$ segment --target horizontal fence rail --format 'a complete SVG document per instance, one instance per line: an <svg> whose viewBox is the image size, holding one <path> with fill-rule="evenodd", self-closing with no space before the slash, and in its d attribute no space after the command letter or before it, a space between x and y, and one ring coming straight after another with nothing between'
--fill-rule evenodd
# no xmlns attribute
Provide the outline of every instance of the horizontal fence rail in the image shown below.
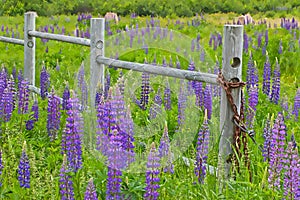
<svg viewBox="0 0 300 200"><path fill-rule="evenodd" d="M213 84L217 84L217 75L213 74L200 72L185 70L178 69L174 68L158 66L147 64L143 64L124 61L112 59L110 58L98 56L97 58L97 62L108 66L137 71L142 72L147 72L153 74L166 76L184 79L205 82Z"/></svg>
<svg viewBox="0 0 300 200"><path fill-rule="evenodd" d="M82 45L85 46L90 46L90 40L88 39L75 37L73 36L60 35L56 34L42 32L36 31L29 31L28 34L29 36L34 37L48 39L52 40L61 41L69 43Z"/></svg>
<svg viewBox="0 0 300 200"><path fill-rule="evenodd" d="M10 43L24 46L24 40L13 38L8 37L0 36L0 41L8 43Z"/></svg>

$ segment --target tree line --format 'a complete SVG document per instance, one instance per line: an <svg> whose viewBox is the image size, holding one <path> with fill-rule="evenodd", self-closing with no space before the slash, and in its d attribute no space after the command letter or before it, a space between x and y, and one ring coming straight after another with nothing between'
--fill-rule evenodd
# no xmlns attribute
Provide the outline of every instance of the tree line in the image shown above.
<svg viewBox="0 0 300 200"><path fill-rule="evenodd" d="M251 13L264 12L270 11L275 12L279 10L285 10L288 12L299 7L300 7L300 0L267 0L263 1L259 0L134 0L130 1L110 0L99 0L97 1L91 0L25 0L21 1L17 0L2 0L2 4L0 7L0 16L11 16L22 15L27 11L36 11L39 16L47 16L63 14L75 14L83 12L104 15L105 13L110 11L115 12L122 16L130 15L131 13L135 13L140 16L147 16L151 15L155 16L170 17L174 16L183 17L190 17L198 13L212 13L221 12L225 13L229 12L233 12L241 14L249 12Z"/></svg>

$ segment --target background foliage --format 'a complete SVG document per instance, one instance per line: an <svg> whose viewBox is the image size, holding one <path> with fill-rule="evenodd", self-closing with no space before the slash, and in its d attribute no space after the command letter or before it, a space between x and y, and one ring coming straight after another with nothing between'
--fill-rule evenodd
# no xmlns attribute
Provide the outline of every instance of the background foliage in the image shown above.
<svg viewBox="0 0 300 200"><path fill-rule="evenodd" d="M22 15L27 11L36 11L41 16L48 16L60 14L76 14L79 12L90 12L94 14L98 14L103 15L107 12L112 11L117 13L123 16L128 15L131 13L135 13L141 16L152 15L156 15L164 17L169 16L185 16L189 17L200 12L209 13L224 12L222 13L233 12L241 14L249 12L253 13L262 12L267 12L267 15L273 15L278 12L296 12L300 5L300 1L296 0L283 1L279 0L269 0L265 1L255 0L181 0L147 0L125 1L113 0L107 1L102 0L98 1L90 0L75 0L71 1L67 0L26 0L22 1L16 0L2 0L2 5L0 8L0 15L7 15L11 16Z"/></svg>

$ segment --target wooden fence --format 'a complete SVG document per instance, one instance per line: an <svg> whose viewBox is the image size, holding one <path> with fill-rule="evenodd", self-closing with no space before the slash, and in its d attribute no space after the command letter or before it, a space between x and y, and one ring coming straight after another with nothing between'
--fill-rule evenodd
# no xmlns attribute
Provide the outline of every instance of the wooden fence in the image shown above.
<svg viewBox="0 0 300 200"><path fill-rule="evenodd" d="M35 20L37 16L35 12L25 12L24 35L24 40L11 38L0 36L0 41L24 46L24 76L30 83L30 90L37 92L41 90L35 86L35 49L36 45L35 38L42 38L76 44L90 47L90 86L89 84L91 106L95 103L96 86L99 82L104 88L104 65L108 65L114 67L166 76L190 80L200 81L213 84L217 84L217 75L213 74L178 69L166 67L162 67L146 64L135 63L112 59L104 56L105 48L104 36L105 34L105 18L91 18L90 31L90 39L40 32L35 30ZM243 26L237 25L224 25L224 37L222 56L222 73L226 81L242 80L242 61L243 39ZM221 134L219 148L218 177L222 179L227 179L230 171L230 164L225 161L233 152L232 148L234 124L232 120L233 114L232 108L227 99L226 93L223 89L221 95L220 118L220 132ZM241 97L241 88L233 88L232 93L233 99L239 112Z"/></svg>

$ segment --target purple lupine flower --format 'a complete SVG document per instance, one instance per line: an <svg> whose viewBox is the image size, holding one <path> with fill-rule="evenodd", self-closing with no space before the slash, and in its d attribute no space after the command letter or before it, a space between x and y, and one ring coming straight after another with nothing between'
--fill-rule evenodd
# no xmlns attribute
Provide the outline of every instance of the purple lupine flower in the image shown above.
<svg viewBox="0 0 300 200"><path fill-rule="evenodd" d="M40 86L41 90L40 94L42 99L45 99L47 97L48 93L48 89L50 85L49 75L47 71L46 72L46 67L43 65L40 75Z"/></svg>
<svg viewBox="0 0 300 200"><path fill-rule="evenodd" d="M100 102L103 95L103 92L101 88L100 87L96 90L95 101L95 108L97 108Z"/></svg>
<svg viewBox="0 0 300 200"><path fill-rule="evenodd" d="M266 57L266 62L264 64L263 81L263 88L262 88L264 95L265 93L268 97L270 94L270 87L271 71L271 67L268 55Z"/></svg>
<svg viewBox="0 0 300 200"><path fill-rule="evenodd" d="M7 69L3 67L0 73L0 79L4 82L4 86L7 87L7 83L8 79Z"/></svg>
<svg viewBox="0 0 300 200"><path fill-rule="evenodd" d="M32 104L31 112L33 112L32 117L32 118L27 121L26 122L26 129L28 130L32 130L34 128L34 124L37 120L38 122L39 113L39 109L37 100L35 100L33 106Z"/></svg>
<svg viewBox="0 0 300 200"><path fill-rule="evenodd" d="M218 45L221 46L222 46L222 35L219 33L217 33L217 37Z"/></svg>
<svg viewBox="0 0 300 200"><path fill-rule="evenodd" d="M2 171L4 167L3 164L2 154L2 150L0 150L0 177L2 175ZM2 182L0 182L0 188L2 186Z"/></svg>
<svg viewBox="0 0 300 200"><path fill-rule="evenodd" d="M104 102L104 97L102 96L98 105L97 110L97 150L98 150L103 153L101 154L107 155L108 144L109 140L108 133L109 135L109 129L110 121L109 123L110 117L110 112L111 106L110 102Z"/></svg>
<svg viewBox="0 0 300 200"><path fill-rule="evenodd" d="M98 200L96 191L95 186L93 182L93 179L90 179L87 186L84 198L84 200Z"/></svg>
<svg viewBox="0 0 300 200"><path fill-rule="evenodd" d="M178 57L176 57L176 67L177 69L181 69L181 65Z"/></svg>
<svg viewBox="0 0 300 200"><path fill-rule="evenodd" d="M187 85L186 87L186 82L183 81L185 80L181 80L180 89L178 97L178 105L177 103L178 109L178 117L177 121L178 123L178 127L180 127L183 123L184 125L185 117L185 111L187 104L186 106L187 96L186 91Z"/></svg>
<svg viewBox="0 0 300 200"><path fill-rule="evenodd" d="M295 136L293 132L291 136L291 141L293 145L293 148L298 148L297 143L295 139ZM299 192L300 192L300 191L299 190Z"/></svg>
<svg viewBox="0 0 300 200"><path fill-rule="evenodd" d="M122 135L122 146L125 151L126 151L127 157L127 166L134 161L135 152L134 151L135 146L134 145L134 123L132 118L131 115L130 107L128 106L124 117L120 119L120 123L119 128L120 126L120 132Z"/></svg>
<svg viewBox="0 0 300 200"><path fill-rule="evenodd" d="M60 185L60 191L61 199L64 200L75 200L74 196L74 192L73 183L71 179L71 176L68 174L70 171L68 167L68 165L66 155L64 155L63 162L60 171L60 181L59 179Z"/></svg>
<svg viewBox="0 0 300 200"><path fill-rule="evenodd" d="M162 67L167 67L167 62L165 57L164 55L162 62Z"/></svg>
<svg viewBox="0 0 300 200"><path fill-rule="evenodd" d="M268 44L269 39L268 32L268 28L265 32L265 46L269 45Z"/></svg>
<svg viewBox="0 0 300 200"><path fill-rule="evenodd" d="M18 114L23 114L28 112L29 96L29 82L25 80L22 80L20 86L19 90L18 107Z"/></svg>
<svg viewBox="0 0 300 200"><path fill-rule="evenodd" d="M283 169L283 162L284 148L286 137L286 125L285 125L283 116L280 112L278 115L275 121L273 126L272 133L270 153L269 166L268 170L269 174L268 181L271 188L280 188L281 173Z"/></svg>
<svg viewBox="0 0 300 200"><path fill-rule="evenodd" d="M4 91L6 87L6 80L4 80L4 79L1 75L0 78L0 98L1 100Z"/></svg>
<svg viewBox="0 0 300 200"><path fill-rule="evenodd" d="M169 64L168 66L172 68L173 67L173 63L172 58L170 55Z"/></svg>
<svg viewBox="0 0 300 200"><path fill-rule="evenodd" d="M268 117L265 123L263 134L264 140L263 153L264 161L269 161L270 157L270 153L272 138L272 130L271 121L269 117L269 113L268 116ZM273 116L272 117L273 119Z"/></svg>
<svg viewBox="0 0 300 200"><path fill-rule="evenodd" d="M122 147L122 136L118 130L114 127L111 134L107 152L108 166L108 174L106 192L106 199L120 199L121 185L122 179L121 181L122 172L121 170L125 168L127 165L126 159L123 159L127 157L127 153Z"/></svg>
<svg viewBox="0 0 300 200"><path fill-rule="evenodd" d="M280 40L279 45L278 54L282 54L283 48L282 44L282 40Z"/></svg>
<svg viewBox="0 0 300 200"><path fill-rule="evenodd" d="M261 47L262 39L263 34L261 33L259 33L258 36L257 40L257 44L258 48Z"/></svg>
<svg viewBox="0 0 300 200"><path fill-rule="evenodd" d="M157 114L160 114L161 112L162 99L160 93L160 89L158 89L157 93L154 98L154 101L151 107L150 106L149 117L151 119L155 119Z"/></svg>
<svg viewBox="0 0 300 200"><path fill-rule="evenodd" d="M107 180L106 195L106 199L109 200L109 199L120 200L121 198L120 194L121 190L120 191L122 181L120 177L122 176L122 172L121 170L117 170L110 167L108 167L108 176Z"/></svg>
<svg viewBox="0 0 300 200"><path fill-rule="evenodd" d="M151 64L153 65L157 65L156 53L155 55L154 53L154 57L153 60ZM146 64L146 59L145 62Z"/></svg>
<svg viewBox="0 0 300 200"><path fill-rule="evenodd" d="M212 42L214 39L214 35L212 34L210 34L209 45L211 48L212 46Z"/></svg>
<svg viewBox="0 0 300 200"><path fill-rule="evenodd" d="M26 141L24 141L22 152L22 153L19 164L18 171L18 178L20 185L20 187L26 188L30 188L30 166L29 159L26 153Z"/></svg>
<svg viewBox="0 0 300 200"><path fill-rule="evenodd" d="M200 57L200 61L203 62L205 61L205 52L203 48L201 51Z"/></svg>
<svg viewBox="0 0 300 200"><path fill-rule="evenodd" d="M291 114L289 109L288 98L286 94L281 100L281 107L285 116L286 119L290 119L290 114Z"/></svg>
<svg viewBox="0 0 300 200"><path fill-rule="evenodd" d="M142 75L142 80L141 93L140 98L139 105L141 109L146 110L147 108L148 103L149 101L150 85L150 74L146 72L143 72Z"/></svg>
<svg viewBox="0 0 300 200"><path fill-rule="evenodd" d="M188 84L188 90L189 94L192 94L193 90L195 87L195 82L197 81L189 81ZM188 66L188 70L193 71L195 71L195 65L192 59L191 58Z"/></svg>
<svg viewBox="0 0 300 200"><path fill-rule="evenodd" d="M252 58L252 54L250 54L250 55L247 67L248 67L247 70L246 83L247 81L247 91L250 92L248 91L251 85L254 86L258 87L258 71L256 67L256 65Z"/></svg>
<svg viewBox="0 0 300 200"><path fill-rule="evenodd" d="M285 171L284 174L284 180L283 186L284 192L283 196L287 199L298 199L298 198L300 194L299 188L300 180L300 171L299 164L300 166L300 161L297 148L294 148L294 144L291 140L288 144L286 151L285 149L284 159L283 157L284 163L284 167Z"/></svg>
<svg viewBox="0 0 300 200"><path fill-rule="evenodd" d="M16 80L17 76L16 66L14 65L12 72L12 76L14 80Z"/></svg>
<svg viewBox="0 0 300 200"><path fill-rule="evenodd" d="M165 110L171 110L171 93L170 86L168 81L166 81L166 86L164 92L164 106Z"/></svg>
<svg viewBox="0 0 300 200"><path fill-rule="evenodd" d="M159 162L160 160L158 151L156 149L154 141L151 145L150 151L148 157L147 167L146 176L146 185L147 185L145 189L146 191L144 195L144 199L147 200L154 200L158 199L159 194L156 190L160 187L159 186L158 184L160 180L158 176L159 176L160 173L159 169L160 165Z"/></svg>
<svg viewBox="0 0 300 200"><path fill-rule="evenodd" d="M194 171L199 183L203 183L204 179L206 175L206 168L208 151L209 139L210 131L209 131L207 115L207 110L205 110L205 115L203 123L201 128L198 134L197 144L196 161L195 166L196 164Z"/></svg>
<svg viewBox="0 0 300 200"><path fill-rule="evenodd" d="M119 76L117 82L119 90L122 96L124 96L125 90L125 80L124 79L122 70L120 70Z"/></svg>
<svg viewBox="0 0 300 200"><path fill-rule="evenodd" d="M11 118L12 113L14 108L14 93L13 89L14 85L9 83L7 88L5 88L2 94L2 98L0 102L0 114L1 118L4 122L8 122Z"/></svg>
<svg viewBox="0 0 300 200"><path fill-rule="evenodd" d="M108 92L110 88L111 82L110 73L107 73L105 77L105 81L104 92L104 97L106 100L108 96Z"/></svg>
<svg viewBox="0 0 300 200"><path fill-rule="evenodd" d="M52 141L56 138L58 130L59 130L60 126L60 120L61 116L60 109L60 101L59 97L56 96L54 92L54 89L52 89L48 99L48 105L47 112L48 110L47 121L47 130L51 141Z"/></svg>
<svg viewBox="0 0 300 200"><path fill-rule="evenodd" d="M195 101L196 107L197 105L200 109L204 104L204 94L203 89L202 82L198 81L195 81L194 88L194 92L196 96L196 103Z"/></svg>
<svg viewBox="0 0 300 200"><path fill-rule="evenodd" d="M79 101L74 92L73 93L73 97L69 98L67 106L68 108L67 112L66 127L64 130L62 138L62 154L66 154L68 162L69 168L76 172L82 167L82 141L81 141L83 129L83 120L81 115L79 111Z"/></svg>
<svg viewBox="0 0 300 200"><path fill-rule="evenodd" d="M244 40L243 44L244 42L243 47L245 53L248 53L249 41L249 39L247 34L244 30L243 38L244 36L244 38L243 42Z"/></svg>
<svg viewBox="0 0 300 200"><path fill-rule="evenodd" d="M67 84L66 86L63 93L62 100L62 110L68 110L67 104L70 97L70 92L69 87Z"/></svg>
<svg viewBox="0 0 300 200"><path fill-rule="evenodd" d="M87 84L85 78L85 73L84 64L82 61L82 63L79 70L78 75L77 77L78 81L77 85L80 92L79 91L80 96L81 110L83 110L85 109L87 105L88 97Z"/></svg>
<svg viewBox="0 0 300 200"><path fill-rule="evenodd" d="M195 41L196 40L192 39L191 44L191 52L194 52L195 48Z"/></svg>
<svg viewBox="0 0 300 200"><path fill-rule="evenodd" d="M55 68L57 72L58 71L60 70L60 67L58 59L57 60Z"/></svg>
<svg viewBox="0 0 300 200"><path fill-rule="evenodd" d="M23 73L21 69L20 69L17 77L18 79L18 90L19 92L21 87L22 81L23 79L24 81Z"/></svg>
<svg viewBox="0 0 300 200"><path fill-rule="evenodd" d="M270 101L276 103L274 104L278 104L280 97L280 66L276 57L276 65L273 73L272 84L272 91L269 98L270 98Z"/></svg>
<svg viewBox="0 0 300 200"><path fill-rule="evenodd" d="M204 109L208 110L207 111L207 119L209 120L211 119L212 111L212 101L211 86L210 84L206 84L206 86L204 92Z"/></svg>
<svg viewBox="0 0 300 200"><path fill-rule="evenodd" d="M299 116L300 108L300 88L298 88L294 99L294 105L292 113L295 117L296 122L297 121Z"/></svg>
<svg viewBox="0 0 300 200"><path fill-rule="evenodd" d="M264 44L262 48L262 55L265 56L267 52L267 46Z"/></svg>
<svg viewBox="0 0 300 200"><path fill-rule="evenodd" d="M256 113L256 107L258 103L258 89L255 85L251 85L248 92L249 94L248 105L249 105L248 110L247 121L248 119L248 124L252 129L253 125L253 121Z"/></svg>
<svg viewBox="0 0 300 200"><path fill-rule="evenodd" d="M169 137L168 132L167 122L165 122L164 131L162 137L161 136L159 148L158 150L160 159L164 161L163 171L166 173L170 173L173 174L174 172L174 167L173 163L172 154L170 147L170 141Z"/></svg>

